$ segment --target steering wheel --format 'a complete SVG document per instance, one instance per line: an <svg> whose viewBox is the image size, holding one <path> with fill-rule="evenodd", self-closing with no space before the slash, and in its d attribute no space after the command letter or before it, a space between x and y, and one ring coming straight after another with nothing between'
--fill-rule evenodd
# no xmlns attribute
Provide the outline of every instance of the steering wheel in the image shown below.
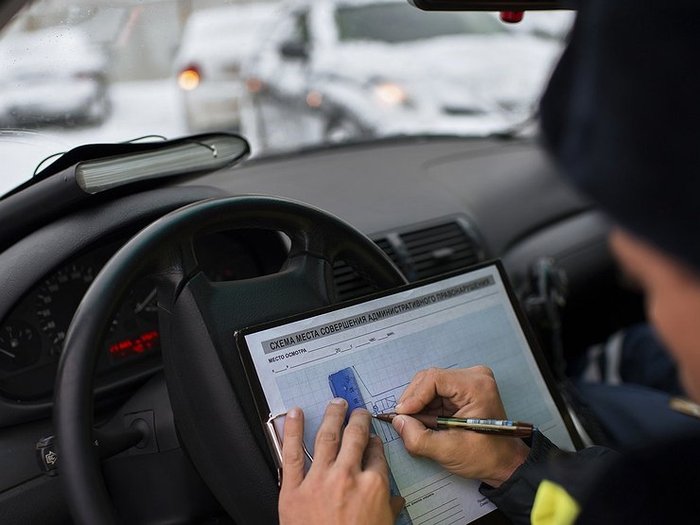
<svg viewBox="0 0 700 525"><path fill-rule="evenodd" d="M66 499L76 523L117 523L119 516L107 492L100 464L93 450L93 377L101 342L109 328L110 320L133 279L142 272L155 270L159 278L158 301L165 377L178 431L187 452L209 488L236 523L269 523L277 521L277 484L267 448L235 346L234 330L307 311L336 302L332 278L332 262L341 258L381 289L402 285L406 281L387 256L368 237L335 216L299 202L264 196L238 196L204 201L177 209L146 227L114 255L92 283L73 318L60 361L55 390L54 416ZM291 248L282 269L275 274L239 281L211 282L199 267L193 243L198 234L230 229L259 229L283 232L291 241Z"/></svg>

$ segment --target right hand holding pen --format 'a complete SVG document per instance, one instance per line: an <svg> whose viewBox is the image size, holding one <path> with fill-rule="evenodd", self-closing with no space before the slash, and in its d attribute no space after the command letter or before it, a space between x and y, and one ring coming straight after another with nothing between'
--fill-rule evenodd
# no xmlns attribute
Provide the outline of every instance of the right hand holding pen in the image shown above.
<svg viewBox="0 0 700 525"><path fill-rule="evenodd" d="M401 415L394 418L393 425L403 440L406 448L412 455L427 457L439 463L448 470L463 477L481 480L494 487L500 486L527 458L530 449L520 439L501 436L492 436L464 430L445 430L435 431L427 428L417 419ZM439 369L433 368L419 372L415 376L402 395L395 409L398 414L426 413L442 416L506 419L506 415L492 371L483 366L461 369Z"/></svg>

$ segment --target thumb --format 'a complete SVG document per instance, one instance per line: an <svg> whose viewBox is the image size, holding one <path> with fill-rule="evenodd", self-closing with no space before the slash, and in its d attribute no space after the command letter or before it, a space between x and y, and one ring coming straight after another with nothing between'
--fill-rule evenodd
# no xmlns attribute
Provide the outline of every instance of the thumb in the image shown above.
<svg viewBox="0 0 700 525"><path fill-rule="evenodd" d="M392 425L402 439L405 447L408 452L413 455L423 456L431 458L436 453L435 449L437 445L437 432L427 428L421 422L414 418L407 415L400 415L393 418Z"/></svg>
<svg viewBox="0 0 700 525"><path fill-rule="evenodd" d="M405 499L400 496L390 496L390 505L393 517L395 522L396 520L403 509L405 504Z"/></svg>

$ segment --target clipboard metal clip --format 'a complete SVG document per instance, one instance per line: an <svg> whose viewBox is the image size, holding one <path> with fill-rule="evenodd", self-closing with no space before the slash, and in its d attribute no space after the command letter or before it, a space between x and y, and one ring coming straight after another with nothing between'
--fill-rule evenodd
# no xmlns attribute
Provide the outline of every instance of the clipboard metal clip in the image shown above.
<svg viewBox="0 0 700 525"><path fill-rule="evenodd" d="M286 416L287 411L276 414L270 413L266 423L265 421L266 432L271 443L277 465L278 486L281 486L282 476L283 457L282 452L282 441L277 431L275 424L276 419ZM303 452L310 462L313 462L313 457L308 450L305 443L302 441Z"/></svg>

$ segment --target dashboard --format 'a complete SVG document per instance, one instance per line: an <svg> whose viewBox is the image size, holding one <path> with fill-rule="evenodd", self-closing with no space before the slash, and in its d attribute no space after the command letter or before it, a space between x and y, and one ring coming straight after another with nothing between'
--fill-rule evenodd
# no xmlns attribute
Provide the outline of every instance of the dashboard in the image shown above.
<svg viewBox="0 0 700 525"><path fill-rule="evenodd" d="M523 275L536 253L571 253L574 239L583 239L587 245L604 245L605 227L600 220L582 219L590 206L560 181L538 147L531 142L444 138L422 139L409 138L312 151L302 156L282 156L250 161L243 166L221 171L170 187L144 191L79 209L46 225L0 254L0 266L6 270L0 281L4 294L0 299L0 418L7 407L12 413L17 403L48 405L61 350L70 321L85 291L105 263L139 229L170 210L199 199L243 193L273 194L304 201L334 213L373 237L392 246L381 246L392 256L411 249L394 240L413 235L414 225L428 224L428 233L437 218L456 216L469 225L470 241L480 258L464 260L464 266L495 255ZM97 372L97 388L110 387L148 375L159 368L160 339L156 283L146 275L130 289L112 318L109 333L102 345ZM285 256L284 242L276 232L218 232L197 239L197 253L201 266L211 280L240 279L277 271ZM583 268L594 268L589 255ZM563 235L557 235L558 225L563 225ZM27 266L27 254L31 252L32 264ZM407 276L407 267L395 259ZM449 270L463 264L455 260ZM536 250L527 249L534 240Z"/></svg>
<svg viewBox="0 0 700 525"><path fill-rule="evenodd" d="M477 258L454 259L462 247L432 246L422 257L426 265L439 256L453 259L444 269L454 269L491 257L502 257L514 280L522 279L536 256L545 253L569 262L573 278L605 263L605 225L583 200L559 179L535 142L524 140L437 138L395 139L248 161L244 165L198 177L169 186L109 198L73 210L23 238L0 254L0 286L4 292L0 297L0 418L8 411L14 414L8 421L18 421L35 416L17 414L16 405L49 407L55 373L68 327L81 298L103 265L139 229L171 210L197 200L228 195L257 193L277 195L303 201L334 213L378 241L410 279L427 275L413 271L395 257L411 250L410 236L425 226L423 235L433 235L453 225L434 222L443 217L457 217ZM109 333L102 345L97 372L97 389L133 381L158 369L160 344L156 283L146 275L129 290L112 319ZM211 280L240 279L277 271L285 256L284 242L276 232L236 232L212 233L197 240L197 253L201 266Z"/></svg>

